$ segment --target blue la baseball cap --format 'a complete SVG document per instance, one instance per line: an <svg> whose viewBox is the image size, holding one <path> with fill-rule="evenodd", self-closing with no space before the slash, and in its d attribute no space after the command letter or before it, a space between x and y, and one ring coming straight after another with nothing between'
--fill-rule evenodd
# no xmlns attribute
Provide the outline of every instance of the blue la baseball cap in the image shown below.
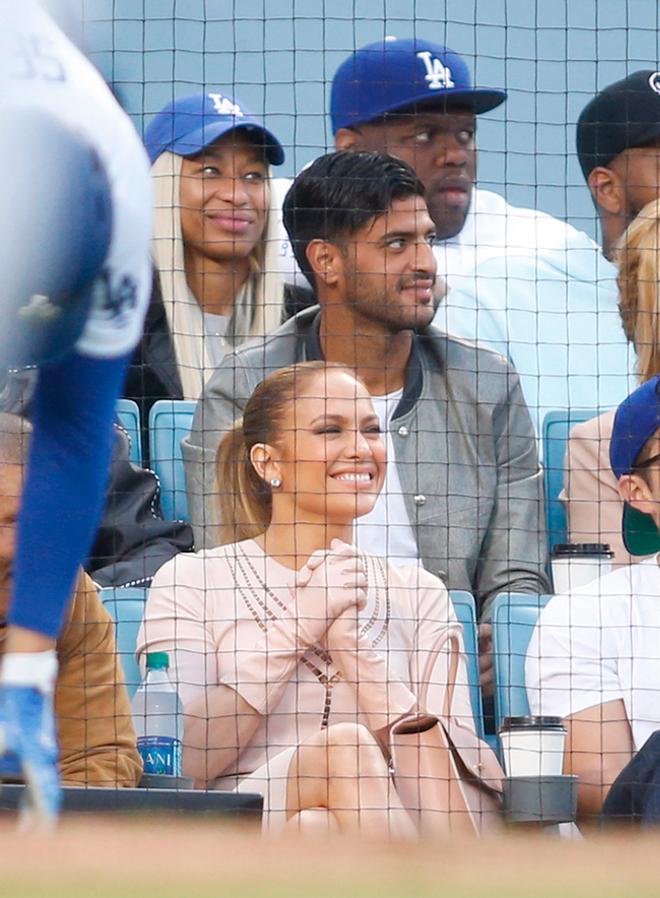
<svg viewBox="0 0 660 898"><path fill-rule="evenodd" d="M264 127L261 121L244 106L228 94L219 92L208 92L175 99L154 116L145 131L144 142L152 165L162 153L167 151L185 157L195 155L224 134L239 129L265 147L266 157L273 166L283 164L285 157L283 147L276 137Z"/></svg>
<svg viewBox="0 0 660 898"><path fill-rule="evenodd" d="M386 114L421 104L440 107L445 110L460 107L467 108L478 114L494 109L506 100L506 92L495 89L478 89L473 87L468 66L461 56L447 47L419 39L401 39L387 36L384 40L372 43L358 49L341 64L333 79L330 102L330 115L334 135L341 128L350 127L376 120Z"/></svg>
<svg viewBox="0 0 660 898"><path fill-rule="evenodd" d="M639 455L649 439L660 429L660 374L640 386L620 404L615 415L610 447L610 461L612 469L617 479L634 471ZM622 524L623 541L629 552L634 555L649 555L660 551L660 534L653 518L625 503Z"/></svg>

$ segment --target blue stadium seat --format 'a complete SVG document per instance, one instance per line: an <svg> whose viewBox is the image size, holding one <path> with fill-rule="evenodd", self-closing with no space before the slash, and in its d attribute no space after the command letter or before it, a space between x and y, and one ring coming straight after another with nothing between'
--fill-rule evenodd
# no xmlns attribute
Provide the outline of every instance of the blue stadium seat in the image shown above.
<svg viewBox="0 0 660 898"><path fill-rule="evenodd" d="M464 641L467 658L471 702L478 735L485 739L482 700L479 675L478 652L478 646L475 599L468 591L452 590L450 594L458 618L463 627Z"/></svg>
<svg viewBox="0 0 660 898"><path fill-rule="evenodd" d="M135 655L137 636L143 616L146 597L146 589L133 587L117 588L108 587L99 591L101 600L115 622L115 633L118 653L122 663L129 697L132 697L141 681L141 676Z"/></svg>
<svg viewBox="0 0 660 898"><path fill-rule="evenodd" d="M506 716L524 716L530 713L525 684L525 659L530 640L540 612L550 599L549 595L529 595L504 593L497 596L492 609L494 671L495 679L495 720L497 731Z"/></svg>
<svg viewBox="0 0 660 898"><path fill-rule="evenodd" d="M138 406L133 400L127 399L120 399L117 403L116 410L119 421L128 434L130 439L130 451L129 456L131 461L140 466L142 465L141 431L140 414Z"/></svg>
<svg viewBox="0 0 660 898"><path fill-rule="evenodd" d="M563 487L565 454L570 431L574 425L598 416L602 412L596 409L569 409L549 412L544 418L542 432L542 453L544 465L544 481L546 501L546 522L549 550L557 543L567 543L567 523L565 510L558 496Z"/></svg>
<svg viewBox="0 0 660 898"><path fill-rule="evenodd" d="M149 441L151 466L159 478L161 487L161 503L164 518L172 520L188 520L187 500L181 441L190 431L196 403L188 400L159 400L152 406L149 417Z"/></svg>

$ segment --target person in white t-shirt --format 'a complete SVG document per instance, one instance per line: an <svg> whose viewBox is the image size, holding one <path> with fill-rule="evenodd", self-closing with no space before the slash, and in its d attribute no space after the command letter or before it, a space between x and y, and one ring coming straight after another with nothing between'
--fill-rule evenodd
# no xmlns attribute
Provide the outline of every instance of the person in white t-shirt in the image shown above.
<svg viewBox="0 0 660 898"><path fill-rule="evenodd" d="M598 814L614 780L660 725L660 375L644 383L619 406L615 416L610 451L611 464L625 505L622 524L623 539L632 554L656 554L639 564L620 568L570 593L553 597L541 614L530 643L526 661L526 685L531 712L536 715L560 715L566 722L568 733L564 770L580 777L578 809L582 815Z"/></svg>
<svg viewBox="0 0 660 898"><path fill-rule="evenodd" d="M627 377L635 365L618 318L615 270L588 235L540 210L514 207L496 193L476 187L477 160L475 136L477 117L505 102L505 91L473 87L466 63L456 52L426 40L389 37L358 49L341 64L333 79L330 110L336 149L385 151L408 161L425 185L428 208L438 233L434 247L439 275L445 278L450 289L436 316L435 325L457 336L482 341L510 358L520 376L524 394L538 431L546 410L565 407L611 405L625 398L633 384Z"/></svg>

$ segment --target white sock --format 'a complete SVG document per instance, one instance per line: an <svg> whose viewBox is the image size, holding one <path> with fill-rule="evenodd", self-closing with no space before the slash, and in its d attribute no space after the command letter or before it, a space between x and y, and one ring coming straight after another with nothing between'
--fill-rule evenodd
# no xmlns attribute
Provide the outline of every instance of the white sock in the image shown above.
<svg viewBox="0 0 660 898"><path fill-rule="evenodd" d="M53 649L46 651L30 653L26 652L5 654L0 671L0 684L5 685L34 687L46 695L52 694L58 670L57 652Z"/></svg>

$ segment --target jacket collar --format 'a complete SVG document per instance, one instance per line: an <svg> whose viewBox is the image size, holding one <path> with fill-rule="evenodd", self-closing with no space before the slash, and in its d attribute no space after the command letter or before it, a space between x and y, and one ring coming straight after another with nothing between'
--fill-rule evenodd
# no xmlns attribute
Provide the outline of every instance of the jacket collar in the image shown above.
<svg viewBox="0 0 660 898"><path fill-rule="evenodd" d="M393 420L402 417L411 411L421 394L423 383L423 369L420 350L420 336L417 332L413 333L412 349L406 367L404 387L402 396L393 415ZM314 315L305 336L304 351L305 361L324 360L320 342L320 332L321 312L319 308ZM305 311L300 316L310 317L309 312Z"/></svg>

